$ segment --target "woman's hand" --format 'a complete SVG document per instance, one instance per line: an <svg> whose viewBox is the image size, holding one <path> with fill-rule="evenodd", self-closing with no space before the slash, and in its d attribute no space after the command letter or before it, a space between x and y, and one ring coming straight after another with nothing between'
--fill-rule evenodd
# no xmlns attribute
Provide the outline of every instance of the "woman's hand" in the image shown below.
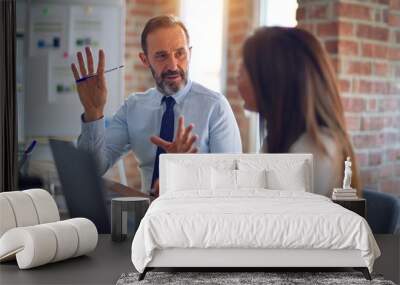
<svg viewBox="0 0 400 285"><path fill-rule="evenodd" d="M194 144L197 139L197 135L192 134L192 132L194 125L190 123L188 127L184 127L184 117L180 116L178 120L178 127L176 137L174 141L170 142L164 140L157 136L153 136L150 138L151 142L159 147L163 148L167 153L196 153L198 150Z"/></svg>

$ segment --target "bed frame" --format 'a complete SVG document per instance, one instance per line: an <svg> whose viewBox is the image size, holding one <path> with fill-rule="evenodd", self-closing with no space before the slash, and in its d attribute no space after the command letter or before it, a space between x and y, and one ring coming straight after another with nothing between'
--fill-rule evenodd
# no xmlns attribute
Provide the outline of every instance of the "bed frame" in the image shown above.
<svg viewBox="0 0 400 285"><path fill-rule="evenodd" d="M360 250L302 249L260 249L238 248L209 248L205 249L191 248L170 248L168 249L159 249L155 250L153 258L149 263L143 272L139 276L139 280L143 280L147 272L151 270L165 268L183 268L187 269L202 268L211 270L221 268L228 268L237 271L252 271L256 270L285 268L289 271L296 268L317 269L324 268L328 269L341 268L352 268L362 272L364 276L367 280L371 280L370 274L365 262L362 258ZM307 192L313 192L313 161L312 154L162 154L160 157L160 194L165 193L168 179L168 163L177 160L188 160L192 165L206 163L221 160L253 159L264 160L269 163L279 160L302 160L306 162L308 166L308 187Z"/></svg>
<svg viewBox="0 0 400 285"><path fill-rule="evenodd" d="M367 280L372 279L359 250L338 250L316 249L239 249L235 248L229 249L214 249L172 248L170 249L156 250L152 260L145 269L139 276L139 280L143 280L147 272L159 268L182 268L191 269L206 268L210 270L223 268L238 271L254 271L255 268L259 271L270 270L273 268L284 268L290 271L290 268L317 268L319 269L324 268L328 269L339 268L353 268L354 270L361 271Z"/></svg>

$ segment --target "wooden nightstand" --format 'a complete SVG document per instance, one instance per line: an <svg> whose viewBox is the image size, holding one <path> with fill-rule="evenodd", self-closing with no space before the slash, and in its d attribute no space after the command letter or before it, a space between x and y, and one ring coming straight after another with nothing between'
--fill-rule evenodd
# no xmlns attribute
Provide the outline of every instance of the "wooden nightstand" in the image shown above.
<svg viewBox="0 0 400 285"><path fill-rule="evenodd" d="M338 204L345 208L354 212L358 214L364 218L366 218L366 210L367 212L366 205L366 200L362 198L358 199L350 200L336 200L332 199L333 202Z"/></svg>

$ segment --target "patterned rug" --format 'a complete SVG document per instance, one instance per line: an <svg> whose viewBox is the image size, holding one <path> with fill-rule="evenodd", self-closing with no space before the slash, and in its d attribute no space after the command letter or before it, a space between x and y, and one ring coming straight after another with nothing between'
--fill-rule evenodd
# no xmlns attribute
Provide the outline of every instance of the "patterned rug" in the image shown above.
<svg viewBox="0 0 400 285"><path fill-rule="evenodd" d="M330 285L363 284L396 285L392 281L384 280L382 276L372 274L373 281L366 280L361 272L157 272L151 271L146 274L145 280L138 281L139 273L130 273L122 274L116 284L118 285L149 284L155 284L160 285L167 284L178 285L195 284L211 284L215 285L219 284L226 285L239 284L237 285L250 284L280 284L288 285L301 284L326 284Z"/></svg>

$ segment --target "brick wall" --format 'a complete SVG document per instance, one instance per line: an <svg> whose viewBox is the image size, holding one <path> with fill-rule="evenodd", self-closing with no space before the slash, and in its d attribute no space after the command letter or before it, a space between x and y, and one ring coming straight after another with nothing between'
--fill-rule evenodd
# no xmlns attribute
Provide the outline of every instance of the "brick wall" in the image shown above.
<svg viewBox="0 0 400 285"><path fill-rule="evenodd" d="M323 42L333 62L339 81L341 93L345 109L347 124L357 155L361 169L362 181L364 185L377 185L380 191L400 193L400 44L400 0L298 0L299 6L297 13L297 18L299 26L312 32Z"/></svg>
<svg viewBox="0 0 400 285"><path fill-rule="evenodd" d="M244 153L249 151L249 119L246 117L243 106L243 100L240 96L237 87L236 81L237 73L241 58L241 49L244 41L253 30L255 26L253 1L230 0L226 2L228 6L227 21L227 45L227 59L226 74L227 78L226 83L226 95L234 112L240 130L243 148Z"/></svg>

